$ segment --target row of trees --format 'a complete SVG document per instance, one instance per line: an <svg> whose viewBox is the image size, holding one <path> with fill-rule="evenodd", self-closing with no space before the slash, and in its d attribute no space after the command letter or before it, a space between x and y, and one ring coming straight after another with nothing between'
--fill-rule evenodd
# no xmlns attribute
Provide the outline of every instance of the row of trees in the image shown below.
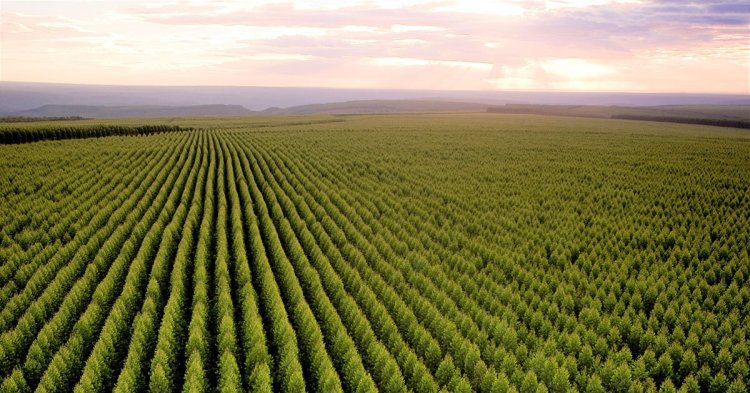
<svg viewBox="0 0 750 393"><path fill-rule="evenodd" d="M2 328L4 332L0 338L7 349L4 353L1 372L7 376L11 368L24 358L25 350L37 336L38 331L55 313L63 303L72 309L61 309L76 316L88 302L94 285L118 254L122 245L130 233L130 228L122 223L134 224L134 220L139 220L153 201L154 192L160 188L160 183L151 183L161 172L154 171L140 174L140 178L131 183L130 187L122 190L80 230L75 238L36 270L22 290L8 302L2 312ZM56 331L73 328L71 324L66 323L51 330ZM154 185L152 190L141 186L145 184ZM62 330L62 336L66 336L66 331ZM167 175L162 172L162 179ZM45 336L44 341L50 340Z"/></svg>
<svg viewBox="0 0 750 393"><path fill-rule="evenodd" d="M168 301L166 295L170 288L170 271L178 275L174 270L182 268L184 263L175 263L175 257L181 238L185 232L187 224L188 204L193 200L202 160L195 158L200 152L195 146L191 151L192 165L185 165L179 175L179 179L187 179L187 188L178 187L171 189L174 203L171 208L162 212L168 222L161 237L156 255L152 262L146 286L140 290L145 293L141 307L132 324L133 328L122 369L115 384L113 391L118 392L144 391L149 384L149 370L159 334L159 327L165 305ZM190 217L191 221L196 217Z"/></svg>
<svg viewBox="0 0 750 393"><path fill-rule="evenodd" d="M239 156L244 174L251 182L250 195L259 207L260 227L264 239L271 247L275 268L286 277L290 277L289 284L284 291L292 308L304 310L299 316L292 315L293 322L299 326L298 330L312 332L316 338L310 347L305 349L308 364L317 368L323 368L321 376L329 375L328 380L334 380L334 390L341 390L341 384L348 391L371 391L375 389L375 382L365 368L363 362L358 353L358 349L364 346L347 333L346 324L355 319L363 331L368 328L366 320L351 307L348 313L337 313L333 302L346 301L335 295L326 296L321 287L319 277L315 277L310 269L300 271L300 265L307 262L298 245L294 248L284 248L288 232L288 223L275 222L270 214L278 209L271 201L267 203L255 177L255 173L246 153L240 149ZM330 382L321 378L316 389L325 392ZM326 360L329 352L334 360L337 370L333 369L332 360ZM341 382L335 382L339 371ZM390 375L397 382L398 375Z"/></svg>
<svg viewBox="0 0 750 393"><path fill-rule="evenodd" d="M496 280L490 281L488 282L491 283L494 281L496 281L499 279L503 280L507 280L508 278L508 277L514 277L512 276L504 277L501 278L499 276ZM607 349L606 345L602 347L599 347L603 349L601 351L602 355L606 355L606 351ZM400 228L404 226L403 221L400 221L399 224ZM602 331L601 328L602 326L606 326L609 324L603 324L605 325L599 324L600 330L598 331ZM603 330L605 332L609 331L609 329L608 327ZM582 316L588 315L586 313L582 313ZM598 312L596 315L596 318L599 318ZM533 317L531 321L533 327ZM602 343L606 344L606 341L602 341ZM542 321L541 317L540 319L539 317L539 321ZM466 282L469 283L471 282L467 280ZM606 315L604 321L606 322ZM547 312L547 310L544 311ZM573 322L575 322L574 319ZM540 317L542 316L541 314ZM422 229L424 229L423 227ZM625 323L624 325L626 325ZM616 334L615 336L617 336ZM661 357L660 359L662 359ZM638 366L637 364L636 366ZM606 305L606 302L605 303ZM674 346L673 347L674 349ZM740 352L741 354L741 351Z"/></svg>
<svg viewBox="0 0 750 393"><path fill-rule="evenodd" d="M149 135L170 132L189 131L194 129L191 127L184 127L173 125L157 125L122 126L124 125L57 126L4 127L0 127L0 144L14 144L34 142L46 140L80 139L85 138L92 138L110 136L128 136Z"/></svg>
<svg viewBox="0 0 750 393"><path fill-rule="evenodd" d="M6 123L29 122L57 121L67 121L84 120L85 118L78 116L70 116L48 117L40 117L18 116L0 116L0 123Z"/></svg>
<svg viewBox="0 0 750 393"><path fill-rule="evenodd" d="M333 235L332 239L342 253L340 260L346 260L373 282L379 293L393 292L395 288L403 288L403 278L396 269L391 269L382 255L375 254L377 249L367 241L326 197L320 200L326 205L318 205L318 217L333 217L336 223L329 220L322 221L324 230ZM406 302L407 309L411 308L410 312L416 312L416 319L428 322L426 326L431 335L442 341L442 345L453 350L453 357L458 356L464 366L476 374L471 382L476 389L491 390L502 386L503 382L492 375L479 357L479 350L463 338L456 330L455 324L445 319L433 305L423 299L421 294L413 288L409 288L408 296L401 296ZM467 382L459 382L463 378L457 375L451 385L459 386ZM365 252L367 256L350 245L354 244ZM369 267L366 261L375 265L375 270ZM440 359L440 355L436 356L432 355L433 359ZM437 366L437 362L433 360L433 368ZM322 193L318 193L317 197L322 197ZM429 345L422 352L429 350ZM299 194L305 191L297 190ZM340 228L346 228L346 233ZM324 206L328 205L328 211Z"/></svg>
<svg viewBox="0 0 750 393"><path fill-rule="evenodd" d="M42 263L58 252L63 245L73 239L78 224L89 222L97 211L103 208L121 190L120 183L129 183L137 173L133 172L124 177L116 176L117 171L109 167L115 160L111 159L104 162L109 169L99 177L79 177L70 172L65 175L51 177L44 185L60 193L69 186L86 190L79 194L70 193L52 204L48 198L42 197L36 192L16 194L18 198L7 195L8 203L4 207L13 206L25 215L4 214L2 226L3 263L0 267L0 282L3 286L0 290L0 306L4 307L14 294L26 284ZM4 182L2 188L12 187L12 182ZM91 162L86 170L96 165ZM40 175L32 170L33 177ZM31 164L21 168L26 171Z"/></svg>
<svg viewBox="0 0 750 393"><path fill-rule="evenodd" d="M734 119L697 118L684 117L666 116L633 115L625 115L612 115L611 118L615 119L636 120L677 123L684 124L689 124L706 125L720 127L730 127L735 128L750 129L750 122L744 120Z"/></svg>
<svg viewBox="0 0 750 393"><path fill-rule="evenodd" d="M79 233L83 242L110 237L98 247L83 248L75 243L77 237L70 243L73 251L79 251L68 260L60 253L56 254L50 262L60 259L53 264L49 262L37 271L21 294L27 293L32 297L31 290L44 291L26 310L14 329L2 334L2 339L8 339L5 354L14 356L6 367L22 364L21 371L12 375L23 375L27 385L33 389L44 371L55 379L49 382L58 389L69 390L71 386L62 382L72 383L71 378L77 378L74 370L84 359L81 352L73 351L67 346L89 346L94 343L96 329L122 282L124 270L130 265L133 253L142 241L145 230L158 216L159 210L171 187L175 186L174 181L175 176L163 168L184 162L189 154L189 145L177 145L180 147L167 149L159 160L153 160L151 170L139 173L137 177L130 185L131 189L123 189L117 194L123 201L110 200L108 205L111 210L99 210L96 215L102 218L91 220ZM85 273L76 280L75 273L85 267ZM90 250L89 256L81 255L80 250ZM49 374L50 365L55 365L55 372ZM97 286L96 284L105 272L109 272ZM43 283L53 277L53 281L45 287ZM24 347L31 346L24 357ZM33 325L34 330L22 328ZM50 268L62 266L58 271ZM84 306L87 311L81 316ZM64 289L73 286L70 291ZM59 346L67 341L66 346Z"/></svg>
<svg viewBox="0 0 750 393"><path fill-rule="evenodd" d="M452 266L458 268L456 273L464 273L463 277L455 276L463 286L471 284L473 275L486 266L486 260L501 262L499 271L486 269L480 273L493 273L488 276L481 274L482 285L491 288L492 283L506 283L510 281L511 285L506 289L502 289L498 294L508 293L503 296L504 302L517 303L515 314L522 318L522 325L518 326L517 322L512 323L513 330L521 333L526 349L521 351L521 355L526 352L523 358L529 359L528 353L531 348L537 347L540 343L540 338L559 340L563 342L570 341L566 338L570 336L573 343L580 342L581 337L594 337L586 340L590 342L587 350L596 349L590 357L596 357L594 361L599 362L609 355L612 347L619 348L624 344L628 345L622 337L625 333L631 334L626 328L632 320L632 316L622 312L628 311L629 300L627 292L623 303L618 297L622 292L623 286L617 287L611 285L611 281L593 281L585 289L596 296L585 295L578 301L568 294L579 292L573 287L561 287L556 289L555 286L549 286L555 282L543 280L540 285L534 282L536 277L543 277L550 274L557 275L557 270L544 274L549 268L548 263L557 260L562 262L565 269L570 269L569 261L573 261L581 256L575 256L571 253L560 252L560 247L551 246L548 250L542 249L544 254L540 255L538 260L541 266L530 265L535 268L531 270L516 267L530 266L527 262L516 258L504 262L505 257L492 250L488 247L471 241L467 236L460 240L465 247L471 247L474 255L461 255L459 259L455 257L455 242L448 237L439 235L439 231L425 232L426 228L422 223L434 221L435 211L445 210L446 206L439 203L429 206L424 210L427 214L421 213L413 218L415 232L411 233L398 230L405 227L404 217L414 216L414 206L420 206L420 200L415 200L400 204L409 208L400 210L392 220L394 224L392 228L397 234L396 239L388 239L388 243L398 245L398 239L407 239L407 241L421 238L420 242L426 244L431 239L446 239L446 250L434 256L435 260L430 261L422 266L431 267L430 280L438 272L433 268L437 266L445 267ZM686 300L689 304L690 299L684 297L668 287L664 287L665 296L655 296L654 293L658 293L659 284L655 287L646 281L634 280L640 284L627 289L635 297L637 304L643 304L642 298L649 299L645 303L649 309L640 309L644 315L652 310L656 310L653 314L646 317L645 321L651 321L653 333L654 326L666 326L671 330L677 327L674 323L679 320L684 321L676 334L672 333L662 337L670 342L684 336L685 329L690 323L690 319L699 318L706 314L702 312L696 313L696 308L688 308L684 307ZM679 346L674 343L668 345L658 344L656 348L664 348L655 352L657 358L665 365L669 363L670 357L678 357L686 359L684 371L677 371L677 364L664 372L658 371L650 371L644 375L641 371L646 363L646 370L653 365L647 361L649 354L645 359L641 359L644 350L640 347L652 346L653 341L654 333L642 335L646 341L642 343L640 339L634 341L639 343L636 349L627 348L624 353L631 352L631 361L620 361L627 364L616 367L622 375L626 375L630 369L639 378L647 383L634 384L644 388L649 386L649 379L657 386L662 382L666 387L672 383L671 379L689 381L700 379L706 382L706 378L690 377L689 370L693 369L691 362L692 355L685 351L680 351ZM731 342L737 350L737 354L730 357L726 356L721 363L726 365L724 369L719 369L720 373L714 379L718 381L714 386L725 386L721 382L722 378L731 382L732 378L741 382L743 377L745 365L743 352L744 342L743 334L739 334L739 336L730 340L724 340L727 348ZM387 195L384 199L386 203L377 202L378 198L371 195L372 190L378 188L379 183L360 182L354 186L348 187L339 182L331 186L331 189L339 189L356 190L349 195L356 195L367 201L377 200L375 203L369 202L373 207L373 217L377 213L378 220L369 224L375 233L381 232L377 226L378 221L383 221L382 208L388 206L387 199L395 199L394 195ZM724 265L715 262L711 262L710 257L711 252L709 248L704 252L707 262L694 265L715 269L719 268L723 276L730 280L739 279L741 283L744 276L741 258ZM310 177L317 179L347 179L362 180L361 176L346 173L345 168L335 167L325 172L315 172L309 168L304 170L305 173L311 173ZM729 311L729 319L724 324L725 332L737 336L741 328L743 319L742 314L733 314L731 310L740 310L734 306L727 308L722 305L724 311ZM724 300L723 304L736 305L746 304L746 297L742 294L741 285L729 283L730 291L724 293ZM457 304L461 305L460 309L472 311L471 318L481 321L477 309L466 302L460 292L455 292L454 298ZM598 274L607 272L601 269L602 265L591 263L596 259L587 253L582 256L582 267ZM726 239L732 245L724 251L725 257L737 253L741 256L747 252L737 248L738 243L732 239ZM310 162L302 158L309 153L305 152L298 157L282 157L277 161L286 165L289 163ZM674 266L678 266L680 260L675 260L652 268L666 268L673 267L663 272L674 272ZM572 381L584 387L588 384L586 378L586 373L578 373L584 376L577 378L573 378L574 374L570 373ZM497 308L493 312L491 307L490 311L504 317L512 317L508 309ZM285 143L289 140L285 138L284 142L274 141L269 145L284 143L284 152L294 150L293 144ZM483 288L479 288L485 290L484 294L476 297L481 302L486 304L486 299L492 295ZM580 325L587 329L568 333L564 331L575 325ZM543 303L539 305L538 311L530 312L528 304L535 304L540 301L534 299L540 299ZM450 258L452 254L454 257L451 264L440 264L438 258ZM553 293L559 304L553 304L549 302L544 303ZM695 272L687 271L682 277L692 277L694 282ZM563 329L564 339L559 337L555 333L556 329ZM666 275L662 273L655 273L668 279L658 281L662 283L668 282L670 275ZM689 283L678 278L675 285L684 285ZM703 351L707 354L713 352L713 356L717 356L721 350ZM602 362L607 365L601 373L609 375L609 364ZM642 243L634 242L635 247L652 247ZM412 240L412 244L404 244L405 249L412 248L416 245ZM598 378L604 381L605 387L610 382L611 378ZM625 266L631 269L638 268L628 261ZM488 232L502 233L502 231L489 227ZM579 320L597 321L588 323L588 329L586 324L581 324ZM601 234L594 234L591 239L602 239ZM708 389L711 385L710 381L700 385ZM689 296L692 291L685 291L685 286L680 291ZM555 318L546 318L547 312L552 312ZM746 227L744 220L740 219L740 228ZM563 273L563 277L578 278L573 275ZM721 254L721 247L712 246L718 251L717 256ZM317 160L315 164L324 164L327 160ZM634 252L624 246L622 252ZM709 207L716 202L709 201L705 204ZM716 213L721 212L722 208L718 204ZM658 241L656 243L668 244L666 236L664 242ZM260 149L270 151L270 145ZM428 248L422 247L420 253L426 252ZM520 378L514 378L519 382L523 381L523 374ZM610 275L623 274L616 270ZM575 346L574 344L569 350L573 354ZM577 250L577 254L588 251L586 250ZM739 383L733 385L729 382L726 386L738 386ZM326 152L319 152L319 156L325 156ZM441 286L451 283L447 282L437 284ZM615 313L614 318L610 318L609 313ZM716 340L719 336L708 334ZM505 242L505 239L498 239L498 243ZM673 312L680 309L685 310L680 313ZM520 298L515 294L528 295ZM718 296L718 291L709 290ZM414 188L419 188L420 184L414 184ZM442 216L448 216L451 212L446 212ZM714 271L709 277L718 275ZM481 322L489 327L490 323ZM477 217L470 214L465 217ZM679 243L679 237L685 235L679 234L677 243ZM654 288L657 292L652 292L650 288ZM567 311L561 314L560 309ZM482 342L481 335L477 340ZM550 379L544 383L549 385ZM625 270L626 278L629 273ZM724 350L725 355L730 351ZM570 365L575 365L571 362L566 363ZM426 233L420 237L419 233ZM417 255L412 254L415 260ZM660 303L664 306L655 306ZM330 196L331 192L325 191ZM714 330L719 326L714 325ZM714 341L715 346L719 341ZM595 379L593 374L590 379ZM664 311L671 309L669 313ZM526 367L522 363L520 367ZM497 221L502 223L503 219ZM663 318L666 314L667 320ZM369 194L364 194L365 190ZM731 304L728 299L732 299ZM670 374L670 378L665 377ZM592 382L592 386L597 385ZM511 281L516 279L518 282ZM597 365L602 366L601 362ZM735 371L728 370L733 368ZM708 285L707 289L712 287ZM584 350L584 359L586 358ZM732 201L731 197L728 202ZM477 264L472 261L477 261Z"/></svg>
<svg viewBox="0 0 750 393"><path fill-rule="evenodd" d="M143 277L146 271L141 264L132 263L135 259L141 257L146 260L164 258L162 246L157 252L154 246L155 239L168 236L168 231L175 229L168 222L178 220L185 214L180 211L181 190L185 190L181 196L192 193L191 181L195 176L192 170L190 177L185 176L190 170L196 167L195 153L187 155L186 163L182 168L182 173L172 172L162 173L170 187L159 187L157 182L150 187L149 193L157 196L144 213L134 215L142 218L131 234L127 246L129 253L119 253L118 258L123 257L130 264L114 269L110 268L107 276L97 287L97 291L65 344L60 348L47 368L39 384L45 391L70 391L81 377L81 371L85 366L86 358L77 354L89 354L99 337L108 310L116 301L117 292L114 288L121 288L123 282L128 285L127 278ZM128 266L127 274L124 266ZM166 241L162 238L161 245ZM188 164L193 162L192 167Z"/></svg>

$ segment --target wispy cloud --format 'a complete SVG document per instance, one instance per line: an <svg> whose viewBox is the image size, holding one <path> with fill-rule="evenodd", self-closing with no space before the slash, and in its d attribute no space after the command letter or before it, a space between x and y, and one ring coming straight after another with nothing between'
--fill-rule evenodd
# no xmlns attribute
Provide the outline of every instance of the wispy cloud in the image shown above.
<svg viewBox="0 0 750 393"><path fill-rule="evenodd" d="M225 0L221 1L37 2L4 1L2 15L2 79L64 82L283 85L393 88L532 89L747 92L750 51L750 5L738 0L530 0L491 1L469 0L406 0L292 1L286 2ZM66 66L52 69L61 62Z"/></svg>

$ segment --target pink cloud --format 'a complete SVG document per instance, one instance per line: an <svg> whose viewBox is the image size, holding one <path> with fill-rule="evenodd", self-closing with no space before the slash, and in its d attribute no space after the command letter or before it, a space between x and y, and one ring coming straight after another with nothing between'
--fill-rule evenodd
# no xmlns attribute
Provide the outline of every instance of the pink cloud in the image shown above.
<svg viewBox="0 0 750 393"><path fill-rule="evenodd" d="M50 63L52 57L78 66L77 83L95 75L101 79L113 78L112 83L144 83L162 78L163 83L186 84L269 84L352 87L462 88L467 89L516 88L594 90L725 91L748 92L748 17L739 1L679 2L675 0L633 1L512 1L488 10L473 0L395 3L384 0L357 3L344 7L310 1L273 5L235 1L150 3L120 7L115 3L88 3L94 10L58 7L45 14L24 14L8 6L2 18L3 80L43 80L42 67L27 68L20 65L31 62ZM485 64L489 67L461 67L457 65ZM580 72L563 72L566 67Z"/></svg>

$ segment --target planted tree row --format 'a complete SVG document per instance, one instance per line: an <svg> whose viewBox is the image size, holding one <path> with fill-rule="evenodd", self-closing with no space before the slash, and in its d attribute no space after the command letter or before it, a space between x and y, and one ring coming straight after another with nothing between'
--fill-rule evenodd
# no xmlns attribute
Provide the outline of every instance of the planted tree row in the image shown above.
<svg viewBox="0 0 750 393"><path fill-rule="evenodd" d="M190 127L182 127L174 125L145 125L133 126L111 125L98 125L80 126L40 126L18 127L4 127L0 128L0 144L15 144L51 140L94 138L110 136L128 136L149 135L169 132L188 131L193 129Z"/></svg>

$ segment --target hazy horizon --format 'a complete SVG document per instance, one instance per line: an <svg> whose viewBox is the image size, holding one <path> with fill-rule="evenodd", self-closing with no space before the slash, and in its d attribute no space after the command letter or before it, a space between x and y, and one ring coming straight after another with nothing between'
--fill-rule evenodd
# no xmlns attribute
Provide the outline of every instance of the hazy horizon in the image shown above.
<svg viewBox="0 0 750 393"><path fill-rule="evenodd" d="M688 1L661 0L405 1L289 1L282 3L263 1L4 1L1 14L0 81L120 86L292 87L345 89L467 91L675 93L750 94L749 5L737 0Z"/></svg>
<svg viewBox="0 0 750 393"><path fill-rule="evenodd" d="M91 83L55 82L24 80L9 80L1 79L0 84L67 86L127 88L192 88L245 88L300 89L358 90L381 91L395 90L402 91L415 91L454 92L521 93L552 93L609 94L644 95L695 95L718 96L743 96L750 95L750 90L746 91L728 92L663 90L643 91L611 90L582 90L560 89L470 89L458 88L452 89L430 88L390 87L367 87L312 85L275 85L253 84L158 84L134 83L130 84L124 83Z"/></svg>
<svg viewBox="0 0 750 393"><path fill-rule="evenodd" d="M629 106L690 105L750 105L750 95L729 94L583 92L513 91L487 90L483 91L457 90L360 89L354 88L274 87L252 86L127 86L103 85L60 84L0 81L0 114L11 114L48 105L91 106L123 106L156 105L164 106L225 105L240 105L248 109L258 111L270 108L285 108L303 105L372 100L416 100L449 101L483 104L490 106L512 103L562 105L606 105Z"/></svg>

